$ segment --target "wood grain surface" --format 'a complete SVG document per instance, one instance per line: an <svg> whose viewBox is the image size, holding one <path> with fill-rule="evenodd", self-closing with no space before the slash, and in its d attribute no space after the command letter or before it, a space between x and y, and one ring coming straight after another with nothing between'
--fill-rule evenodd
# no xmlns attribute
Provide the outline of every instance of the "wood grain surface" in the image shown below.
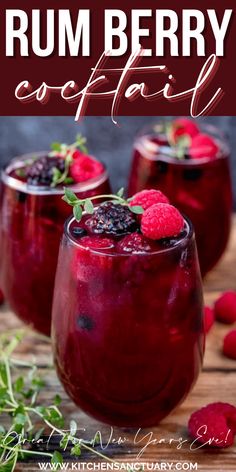
<svg viewBox="0 0 236 472"><path fill-rule="evenodd" d="M113 459L128 463L136 462L161 463L174 463L171 470L175 470L175 465L181 462L183 466L182 470L191 470L191 464L197 463L197 468L193 470L219 472L236 472L236 446L226 449L201 448L194 451L190 450L191 441L188 437L186 428L189 416L195 410L211 402L220 401L228 402L236 405L236 362L223 356L221 352L223 337L230 328L226 326L216 323L207 338L203 370L193 390L182 405L178 408L155 428L142 430L138 438L140 439L148 433L153 433L153 439L157 440L155 444L146 447L138 460L137 456L148 441L143 439L139 444L133 443L136 431L114 428L113 439L126 438L121 446L115 442L106 447L105 454ZM18 350L17 356L26 360L35 360L47 381L42 400L47 405L57 392L63 399L61 408L67 419L74 419L81 428L85 428L85 437L90 440L99 429L102 433L103 443L106 444L111 433L110 427L106 426L87 416L72 403L64 392L53 369L47 369L48 365L51 361L51 350L50 343L31 334L27 338ZM236 265L236 215L233 220L233 229L229 246L223 258L216 268L208 275L204 282L204 295L206 304L212 304L219 294L226 289L236 289L235 269ZM1 330L5 330L22 325L6 305L1 308L0 315ZM20 463L17 466L16 472L28 471L32 472L40 470L37 461ZM81 462L97 462L96 455L84 452L80 459ZM169 444L169 439L177 439L181 438L189 440L179 450L175 443ZM54 448L56 439L53 439L49 447ZM165 443L160 443L161 438L165 438ZM67 470L73 470L71 465ZM4 420L0 418L0 424Z"/></svg>

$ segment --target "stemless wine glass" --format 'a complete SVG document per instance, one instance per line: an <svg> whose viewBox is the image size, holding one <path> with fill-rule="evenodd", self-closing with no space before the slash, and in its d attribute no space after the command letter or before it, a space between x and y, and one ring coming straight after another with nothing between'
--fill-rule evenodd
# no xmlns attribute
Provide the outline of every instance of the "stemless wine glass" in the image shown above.
<svg viewBox="0 0 236 472"><path fill-rule="evenodd" d="M56 269L60 239L62 235L64 222L71 212L67 204L62 201L63 187L54 188L38 186L30 186L19 178L16 171L22 168L32 158L32 154L14 159L2 173L1 198L0 196L1 217L1 286L10 305L19 318L37 330L50 336L51 322L51 314L54 280ZM108 173L104 167L104 172L97 177L82 183L71 185L70 188L81 198L91 197L103 193L110 192ZM46 153L35 153L34 157L44 156Z"/></svg>
<svg viewBox="0 0 236 472"><path fill-rule="evenodd" d="M163 132L161 123L145 130L137 138L134 144L134 150L132 166L129 183L129 196L143 189L156 188L164 192L169 198L172 203L191 219L195 229L201 271L203 276L213 268L223 254L229 238L231 223L232 199L232 193L229 163L230 150L220 130L210 125L200 126L201 131L213 137L217 143L219 150L215 158L187 159L178 159L171 155L166 135Z"/></svg>
<svg viewBox="0 0 236 472"><path fill-rule="evenodd" d="M73 236L74 219L71 217L66 223L60 250L54 293L52 324L52 339L56 366L59 377L66 391L76 404L88 413L102 421L115 425L126 426L149 426L157 423L171 411L188 393L196 380L201 366L204 346L202 311L202 293L200 273L193 231L191 223L186 222L187 232L177 245L149 253L135 253L123 254L114 252L105 238L103 249L96 248L96 238L94 248L83 246L81 241Z"/></svg>

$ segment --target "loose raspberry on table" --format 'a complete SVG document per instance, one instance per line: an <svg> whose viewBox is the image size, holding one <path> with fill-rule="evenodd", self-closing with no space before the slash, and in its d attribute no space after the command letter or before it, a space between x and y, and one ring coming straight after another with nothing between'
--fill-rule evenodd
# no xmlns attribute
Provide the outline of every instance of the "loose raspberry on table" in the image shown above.
<svg viewBox="0 0 236 472"><path fill-rule="evenodd" d="M168 199L161 191L153 189L149 189L151 190L144 190L139 192L134 195L130 203L130 206L140 206L145 210L151 206L155 204L162 203L169 203Z"/></svg>
<svg viewBox="0 0 236 472"><path fill-rule="evenodd" d="M188 430L191 437L201 444L222 448L228 447L232 445L234 441L234 436L236 433L236 407L227 403L218 402L210 404L194 412L191 416L188 423Z"/></svg>
<svg viewBox="0 0 236 472"><path fill-rule="evenodd" d="M178 138L184 135L190 136L192 138L199 134L199 128L195 122L194 121L187 118L178 118L172 122L172 137L174 141L174 142L178 142Z"/></svg>
<svg viewBox="0 0 236 472"><path fill-rule="evenodd" d="M216 158L219 148L213 138L208 135L199 133L199 134L193 137L188 152L190 157L194 159L205 158Z"/></svg>
<svg viewBox="0 0 236 472"><path fill-rule="evenodd" d="M236 360L236 329L232 330L225 336L223 344L223 353L225 356Z"/></svg>
<svg viewBox="0 0 236 472"><path fill-rule="evenodd" d="M138 233L133 233L124 237L117 245L117 249L119 252L130 253L148 252L152 250L150 243L142 234Z"/></svg>
<svg viewBox="0 0 236 472"><path fill-rule="evenodd" d="M104 167L102 163L96 160L92 157L88 155L84 154L79 151L75 151L73 155L73 161L70 165L70 175L76 183L84 182L91 179L96 177L102 174L104 170Z"/></svg>
<svg viewBox="0 0 236 472"><path fill-rule="evenodd" d="M97 234L111 234L116 236L120 236L128 234L134 232L138 227L137 220L134 214L130 211L128 207L120 204L115 204L111 202L107 202L102 204L95 210L93 215L86 222L87 227L89 228L90 232Z"/></svg>
<svg viewBox="0 0 236 472"><path fill-rule="evenodd" d="M214 307L216 320L227 324L233 324L236 320L236 292L234 291L227 291L221 295L217 300Z"/></svg>
<svg viewBox="0 0 236 472"><path fill-rule="evenodd" d="M2 291L0 288L0 305L2 305L4 301L4 296Z"/></svg>
<svg viewBox="0 0 236 472"><path fill-rule="evenodd" d="M184 227L184 219L180 213L176 208L171 205L163 203L159 203L151 206L143 213L141 223L141 230L144 235L148 238L155 240L176 236L180 234Z"/></svg>
<svg viewBox="0 0 236 472"><path fill-rule="evenodd" d="M207 306L205 306L204 309L204 321L205 333L208 333L212 327L215 321L215 316L214 311L211 307Z"/></svg>

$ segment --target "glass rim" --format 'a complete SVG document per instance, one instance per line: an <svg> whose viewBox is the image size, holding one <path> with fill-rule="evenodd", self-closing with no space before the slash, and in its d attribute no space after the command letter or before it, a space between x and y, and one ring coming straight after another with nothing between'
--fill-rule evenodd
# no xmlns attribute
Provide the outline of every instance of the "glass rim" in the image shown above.
<svg viewBox="0 0 236 472"><path fill-rule="evenodd" d="M10 161L4 168L1 172L1 181L9 187L21 192L33 195L63 195L65 186L69 188L76 193L80 192L84 192L95 189L99 185L103 183L109 178L108 171L105 164L101 163L104 167L104 171L99 175L95 177L84 182L76 183L68 185L64 185L56 187L44 186L40 186L28 185L27 182L24 182L10 175L9 176L9 172L22 167L21 165L17 166L18 163L21 163L33 157L39 158L44 156L48 154L48 151L38 151L40 152L29 153L17 156ZM96 158L92 156L93 159L99 162Z"/></svg>
<svg viewBox="0 0 236 472"><path fill-rule="evenodd" d="M196 158L188 159L179 159L176 157L157 153L154 148L155 144L153 142L153 150L144 148L146 147L142 145L142 149L145 149L145 153L144 157L152 161L160 161L175 164L181 166L189 166L206 165L215 161L223 159L228 159L231 150L227 140L223 132L216 126L210 123L202 122L204 123L199 123L200 130L208 129L212 136L213 132L214 132L221 136L217 137L223 143L214 159L207 157ZM140 145L142 138L147 137L151 135L153 130L153 135L158 135L158 131L155 131L154 128L162 123L161 121L158 121L145 126L137 133L134 143L134 148L138 148L137 143ZM164 120L171 123L172 119L170 120Z"/></svg>
<svg viewBox="0 0 236 472"><path fill-rule="evenodd" d="M64 225L64 229L63 234L72 245L76 247L85 251L88 251L95 255L107 257L129 257L134 256L149 257L155 255L161 254L178 250L181 246L181 244L187 241L195 241L195 234L193 225L190 219L186 216L182 214L184 220L186 225L187 223L188 230L187 234L182 238L179 241L176 245L154 251L146 252L138 252L116 253L112 253L104 252L101 250L96 250L96 249L84 246L70 233L70 228L71 224L75 221L75 217L72 215L66 219ZM84 211L83 214L87 214Z"/></svg>

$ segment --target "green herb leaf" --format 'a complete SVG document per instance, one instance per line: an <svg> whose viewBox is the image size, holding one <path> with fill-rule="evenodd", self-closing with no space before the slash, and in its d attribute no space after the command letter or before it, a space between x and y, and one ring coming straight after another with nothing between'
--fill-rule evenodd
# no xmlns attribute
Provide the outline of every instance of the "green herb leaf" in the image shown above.
<svg viewBox="0 0 236 472"><path fill-rule="evenodd" d="M74 182L73 178L71 177L66 177L64 180L64 183L67 185L75 183Z"/></svg>
<svg viewBox="0 0 236 472"><path fill-rule="evenodd" d="M56 186L59 182L62 176L62 174L60 170L58 168L54 167L52 170L53 174L52 181L53 186Z"/></svg>
<svg viewBox="0 0 236 472"><path fill-rule="evenodd" d="M78 201L77 197L74 192L67 188L64 189L65 193L65 197L67 198L67 202L70 204L73 204Z"/></svg>
<svg viewBox="0 0 236 472"><path fill-rule="evenodd" d="M76 139L75 146L81 150L84 154L88 154L88 150L86 146L87 140L87 139L80 134L77 134Z"/></svg>
<svg viewBox="0 0 236 472"><path fill-rule="evenodd" d="M121 187L117 193L118 198L119 197L123 197L124 195L124 189L122 186L122 189Z"/></svg>
<svg viewBox="0 0 236 472"><path fill-rule="evenodd" d="M54 151L59 152L61 151L61 143L59 142L53 142L51 145L51 149Z"/></svg>
<svg viewBox="0 0 236 472"><path fill-rule="evenodd" d="M17 377L19 378L15 381L14 385L14 389L17 393L21 392L24 387L24 378L22 377Z"/></svg>
<svg viewBox="0 0 236 472"><path fill-rule="evenodd" d="M58 451L54 451L53 455L51 459L51 463L57 465L57 464L59 465L63 463L63 458L62 454Z"/></svg>
<svg viewBox="0 0 236 472"><path fill-rule="evenodd" d="M78 443L74 445L71 449L71 455L79 457L81 454L81 445Z"/></svg>
<svg viewBox="0 0 236 472"><path fill-rule="evenodd" d="M75 205L73 209L73 213L75 218L77 222L81 222L80 221L82 217L82 213L83 213L82 209L80 205Z"/></svg>
<svg viewBox="0 0 236 472"><path fill-rule="evenodd" d="M129 206L130 211L134 213L134 214L138 214L139 215L144 213L144 209L140 206Z"/></svg>
<svg viewBox="0 0 236 472"><path fill-rule="evenodd" d="M92 201L90 199L86 199L84 203L84 210L89 214L93 214L94 212L94 207Z"/></svg>
<svg viewBox="0 0 236 472"><path fill-rule="evenodd" d="M45 430L45 428L40 428L36 433L34 436L34 440L37 441L41 438Z"/></svg>
<svg viewBox="0 0 236 472"><path fill-rule="evenodd" d="M54 405L59 406L61 404L62 400L60 396L60 395L57 394L57 396L56 394L53 400Z"/></svg>

